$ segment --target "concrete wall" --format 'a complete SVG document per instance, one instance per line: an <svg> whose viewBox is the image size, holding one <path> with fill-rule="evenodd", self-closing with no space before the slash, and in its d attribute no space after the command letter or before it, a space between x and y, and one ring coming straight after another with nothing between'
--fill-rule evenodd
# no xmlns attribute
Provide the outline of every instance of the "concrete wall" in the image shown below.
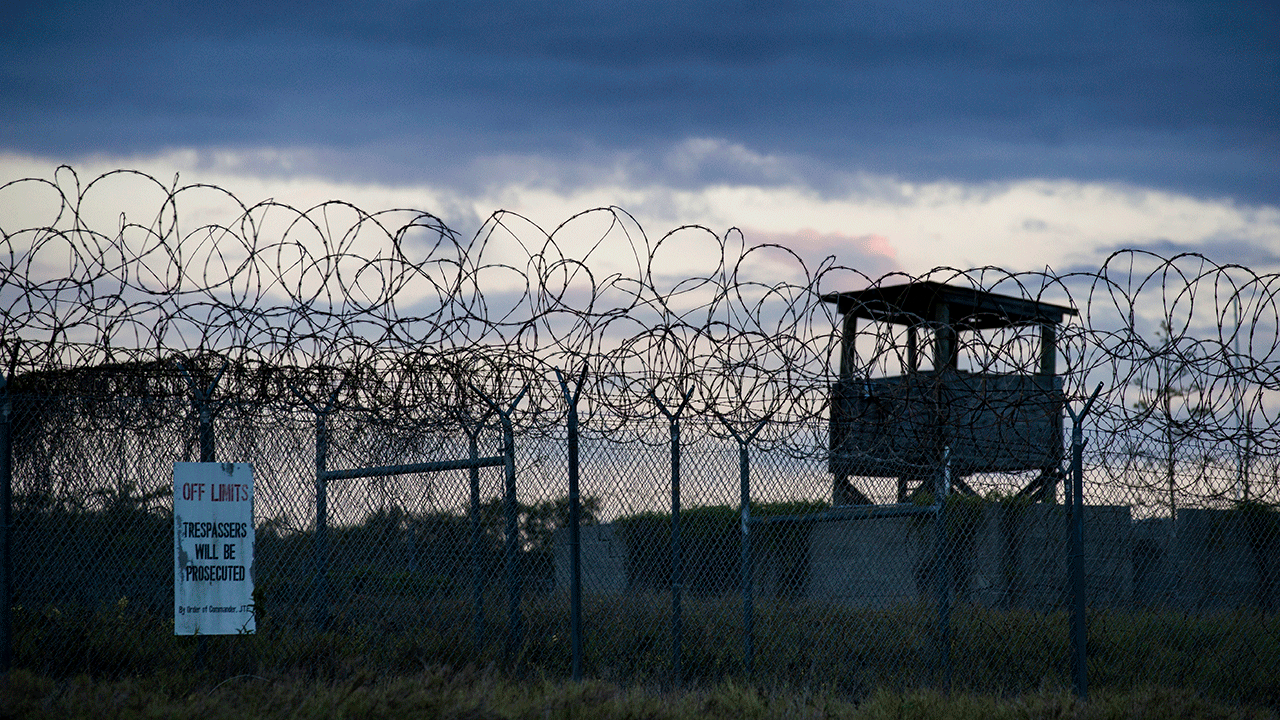
<svg viewBox="0 0 1280 720"><path fill-rule="evenodd" d="M1004 584L996 582L973 600L987 606L999 606L1003 603L1016 607L1043 608L1063 605L1067 602L1069 567L1069 536L1067 510L1063 505L1034 504L1020 508L988 506L984 531L990 535L976 554L986 572L973 574L980 577L998 576ZM1124 607L1131 604L1133 596L1132 525L1129 508L1124 506L1086 506L1084 515L1084 557L1087 602L1093 607ZM999 593L1007 593L1007 600L999 597Z"/></svg>
<svg viewBox="0 0 1280 720"><path fill-rule="evenodd" d="M612 523L579 527L581 585L584 592L619 594L627 591L629 585L627 571L625 545ZM563 529L556 531L553 539L556 588L567 590L570 585L571 569L568 531Z"/></svg>
<svg viewBox="0 0 1280 720"><path fill-rule="evenodd" d="M1280 534L1259 534L1238 512L1180 509L1176 524L1166 519L1133 521L1126 506L1091 506L1085 508L1085 561L1088 602L1093 607L1205 610L1248 608L1280 611ZM933 600L938 590L936 529L930 516L816 522L783 530L766 525L755 526L754 590L758 598L808 599L864 608L884 608L902 603ZM1068 574L1067 519L1062 505L1037 504L1015 508L993 504L983 506L981 518L969 526L969 537L949 536L953 544L951 589L956 602L1003 608L1052 609L1066 607ZM628 574L627 549L611 524L582 528L583 587L585 592L622 593L637 587ZM557 533L555 554L557 586L568 588L568 534Z"/></svg>
<svg viewBox="0 0 1280 720"><path fill-rule="evenodd" d="M1169 606L1188 611L1205 611L1252 608L1274 611L1280 608L1280 526L1262 527L1250 527L1249 519L1239 512L1203 509L1178 510L1176 522L1147 523L1140 533L1147 541L1142 549L1151 554L1139 560L1147 562L1137 596L1147 606Z"/></svg>
<svg viewBox="0 0 1280 720"><path fill-rule="evenodd" d="M955 601L993 607L1049 608L1065 604L1067 584L1067 521L1062 506L1038 504L1013 509L995 504L982 507L982 516L967 529L968 537L954 531L945 538L951 545L951 588ZM811 573L808 597L863 607L875 608L936 597L939 588L936 526L930 518L918 517L816 523L811 534ZM1124 606L1131 602L1133 590L1130 519L1128 507L1086 507L1086 589L1091 606Z"/></svg>
<svg viewBox="0 0 1280 720"><path fill-rule="evenodd" d="M1134 522L1132 536L1133 548L1134 606L1143 609L1154 609L1176 607L1178 592L1178 573L1174 565L1174 556L1171 551L1174 546L1173 523L1167 518L1156 518Z"/></svg>
<svg viewBox="0 0 1280 720"><path fill-rule="evenodd" d="M821 522L812 524L809 537L810 566L806 596L810 599L867 608L881 608L915 600L918 596L916 573L926 547L931 548L931 525L921 528L914 518L895 517L870 520Z"/></svg>

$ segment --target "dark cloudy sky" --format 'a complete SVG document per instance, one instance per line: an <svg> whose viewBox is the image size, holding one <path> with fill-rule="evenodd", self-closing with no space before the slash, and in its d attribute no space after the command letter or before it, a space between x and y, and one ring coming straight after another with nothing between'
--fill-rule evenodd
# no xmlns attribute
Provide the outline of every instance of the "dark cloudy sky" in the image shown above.
<svg viewBox="0 0 1280 720"><path fill-rule="evenodd" d="M1180 249L1237 247L1250 257L1280 257L1280 5L1274 2L938 3L579 1L487 3L5 2L0 24L0 181L31 172L50 176L56 163L179 171L188 182L210 179L276 195L285 182L397 204L408 198L465 226L502 205L554 222L593 204L620 204L653 223L708 222L830 250L860 244L870 261L917 269L932 258L952 263L999 263L1001 246L1043 243L1049 260L1072 261L1060 248L1166 243Z"/></svg>

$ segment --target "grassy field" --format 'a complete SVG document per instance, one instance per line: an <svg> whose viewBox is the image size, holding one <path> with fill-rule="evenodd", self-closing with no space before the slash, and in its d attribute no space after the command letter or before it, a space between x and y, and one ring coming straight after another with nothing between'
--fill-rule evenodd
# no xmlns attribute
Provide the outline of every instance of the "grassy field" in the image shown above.
<svg viewBox="0 0 1280 720"><path fill-rule="evenodd" d="M1093 611L1090 615L1088 645L1091 704L1079 708L1069 694L1066 614L960 606L952 614L949 673L934 609L920 604L872 611L806 603L768 603L756 607L753 673L743 667L741 607L733 596L686 599L681 693L673 693L670 598L662 593L590 600L584 610L586 684L567 683L571 662L566 598L555 593L527 598L521 609L521 643L507 647L506 607L499 592L488 599L477 645L474 609L467 597L397 595L381 592L335 605L328 630L317 629L308 606L267 608L252 636L174 637L170 616L132 606L126 599L95 612L15 607L15 670L6 681L0 716L61 717L184 717L191 707L202 717L655 717L1273 717L1280 708L1280 616L1255 612L1204 613ZM949 674L953 695L939 694ZM454 672L443 668L488 668Z"/></svg>
<svg viewBox="0 0 1280 720"><path fill-rule="evenodd" d="M261 618L256 636L175 637L170 616L132 607L126 600L89 614L49 606L38 610L14 608L15 666L51 678L67 678L82 674L105 679L147 676L160 671L209 672L222 676L276 674L339 682L370 668L393 674L416 672L426 667L496 666L514 678L566 679L571 665L567 601L556 593L527 599L522 608L519 644L508 645L506 609L499 593L489 600L477 645L474 609L467 598L357 597L337 607L327 630L317 629L307 608L277 609ZM1066 614L960 606L952 614L949 669L933 608L920 604L872 611L816 604L776 603L756 606L753 673L744 671L741 606L731 597L686 599L681 660L683 679L699 684L746 680L781 692L815 687L858 702L876 691L944 687L948 668L953 689L1009 696L1068 688ZM1089 618L1089 686L1119 692L1160 685L1190 689L1219 701L1280 707L1280 614L1205 613L1093 611ZM661 594L590 600L584 607L585 676L625 685L658 685L672 680L671 600Z"/></svg>
<svg viewBox="0 0 1280 720"><path fill-rule="evenodd" d="M642 686L623 688L613 683L534 680L510 681L494 670L453 671L443 668L428 668L410 675L381 677L360 673L340 682L241 674L225 678L160 673L134 678L94 681L85 676L55 680L17 669L0 681L0 716L8 718L164 718L202 720L249 717L306 720L325 718L454 718L475 720L500 719L662 719L813 718L883 719L1118 718L1276 718L1275 712L1264 708L1221 704L1182 690L1142 690L1098 693L1087 703L1079 703L1069 693L1045 691L1010 697L970 694L943 695L935 691L878 691L858 703L826 694L806 692L770 693L752 686L728 682L678 692Z"/></svg>

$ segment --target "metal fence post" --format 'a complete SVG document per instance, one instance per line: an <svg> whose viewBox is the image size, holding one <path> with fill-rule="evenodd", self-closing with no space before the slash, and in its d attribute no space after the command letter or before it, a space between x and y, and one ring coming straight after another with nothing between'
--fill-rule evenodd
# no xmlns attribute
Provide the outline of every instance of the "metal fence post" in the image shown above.
<svg viewBox="0 0 1280 720"><path fill-rule="evenodd" d="M212 463L216 461L215 441L208 395L198 394L196 398L197 410L199 418L199 427L200 463Z"/></svg>
<svg viewBox="0 0 1280 720"><path fill-rule="evenodd" d="M315 531L313 539L313 596L315 621L322 630L329 626L329 590L327 581L329 557L327 517L327 459L330 437L328 418L335 407L339 393L346 381L345 376L332 391L323 407L317 405L290 384L290 390L311 409L315 416L315 494Z"/></svg>
<svg viewBox="0 0 1280 720"><path fill-rule="evenodd" d="M483 531L480 514L479 466L471 466L469 472L470 556L472 574L472 590L474 610L473 625L473 648L477 653L482 645L484 616L483 606L484 576L482 565L482 537ZM479 459L478 437L484 423L483 419L472 426L464 423L463 428L469 440L469 459L474 462Z"/></svg>
<svg viewBox="0 0 1280 720"><path fill-rule="evenodd" d="M186 379L191 390L197 413L198 423L199 463L216 463L216 446L212 423L211 399L217 384L227 368L227 363L224 363L217 374L206 388L199 387L195 379L181 362L176 364ZM208 649L208 635L198 635L195 662L197 667L203 669L207 665Z"/></svg>
<svg viewBox="0 0 1280 720"><path fill-rule="evenodd" d="M8 381L4 374L0 374L0 675L6 675L12 666L13 650L12 617L12 603L13 599L11 522L12 516L12 463L11 456L12 404L9 394Z"/></svg>
<svg viewBox="0 0 1280 720"><path fill-rule="evenodd" d="M750 532L751 517L750 512L750 479L749 446L766 424L771 416L761 419L745 438L722 416L717 413L718 417L737 442L739 446L740 498L740 589L743 605L743 647L744 667L747 677L754 674L754 608L753 585L753 550Z"/></svg>
<svg viewBox="0 0 1280 720"><path fill-rule="evenodd" d="M744 666L746 675L750 677L753 673L753 654L754 620L752 577L752 564L753 556L749 529L750 513L749 451L747 442L739 441L740 497L740 538L741 542L740 575L740 583L743 606L743 618Z"/></svg>
<svg viewBox="0 0 1280 720"><path fill-rule="evenodd" d="M330 407L316 410L315 425L315 533L313 539L313 553L314 575L313 586L316 622L322 630L327 628L329 623L328 592L327 574L329 556L327 518L327 459L329 440L328 416Z"/></svg>
<svg viewBox="0 0 1280 720"><path fill-rule="evenodd" d="M672 647L673 681L676 686L682 685L682 670L681 666L683 625L682 618L682 594L683 564L680 513L680 439L679 416L687 406L693 390L691 389L684 394L681 404L672 413L651 390L650 395L659 409L668 418L671 443L671 500L672 608Z"/></svg>
<svg viewBox="0 0 1280 720"><path fill-rule="evenodd" d="M1069 405L1064 404L1073 422L1072 435L1072 466L1068 515L1069 549L1069 574L1071 590L1070 623L1070 662L1075 694L1082 700L1088 700L1087 680L1086 623L1086 592L1083 537L1084 527L1083 480L1083 450L1085 443L1083 436L1082 421L1090 411L1103 386L1100 382L1079 413L1074 412Z"/></svg>
<svg viewBox="0 0 1280 720"><path fill-rule="evenodd" d="M201 402L199 407L200 429L200 462L215 463L216 451L210 411L206 402Z"/></svg>
<svg viewBox="0 0 1280 720"><path fill-rule="evenodd" d="M198 438L200 449L200 462L216 462L215 438L212 425L212 410L210 406L213 393L218 383L225 372L228 364L224 363L206 389L201 387L183 364L179 362L177 366L186 379L191 390L195 401L199 422Z"/></svg>
<svg viewBox="0 0 1280 720"><path fill-rule="evenodd" d="M948 542L947 531L948 514L947 509L947 501L951 488L950 465L950 446L943 449L941 466L936 470L935 487L935 528L936 534L935 567L937 576L939 653L942 669L944 690L949 693L952 685L951 639L951 604L952 566L951 557L954 553Z"/></svg>
<svg viewBox="0 0 1280 720"><path fill-rule="evenodd" d="M200 462L205 463L216 463L214 435L212 425L209 396L212 392L214 385L210 385L208 393L196 392L196 402L198 406L199 426ZM202 669L206 667L209 653L208 646L209 640L207 635L202 634L197 638L196 665Z"/></svg>
<svg viewBox="0 0 1280 720"><path fill-rule="evenodd" d="M514 431L510 415L528 390L527 384L505 410L497 405L495 401L477 389L472 388L499 416L503 433L503 456L505 460L504 511L506 524L504 561L508 593L508 633L504 653L508 663L513 661L523 641L523 627L520 606L522 598L522 589L520 561L519 512L515 472Z"/></svg>
<svg viewBox="0 0 1280 720"><path fill-rule="evenodd" d="M514 475L514 440L513 429L509 417L502 415L501 420L503 435L504 479L504 500L505 536L504 553L505 569L508 592L508 632L505 653L510 661L521 644L523 630L519 608L522 592L521 572L519 551L520 547L518 512L518 499Z"/></svg>
<svg viewBox="0 0 1280 720"><path fill-rule="evenodd" d="M569 496L570 604L570 621L572 653L572 679L579 682L582 678L583 653L581 623L581 580L580 547L579 442L579 420L577 412L577 403L585 380L586 370L584 366L572 395L559 369L555 371L567 404Z"/></svg>

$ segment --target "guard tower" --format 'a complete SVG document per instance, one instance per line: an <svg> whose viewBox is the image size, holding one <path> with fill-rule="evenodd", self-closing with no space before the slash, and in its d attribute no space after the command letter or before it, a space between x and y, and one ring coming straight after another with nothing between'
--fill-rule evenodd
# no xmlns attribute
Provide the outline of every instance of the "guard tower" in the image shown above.
<svg viewBox="0 0 1280 720"><path fill-rule="evenodd" d="M1065 316L1078 314L1072 308L926 281L824 295L822 300L836 304L843 318L840 372L831 401L829 470L833 473L833 504L868 504L872 501L853 484L853 477L898 477L897 502L905 502L916 492L932 492L945 477L945 491L974 492L963 478L977 473L1040 472L1020 493L1053 502L1062 472L1064 395L1055 367L1057 327ZM1001 328L1027 328L1039 334L1038 357L1019 364L1020 373L973 372L957 369L960 345L975 339L966 334ZM855 360L858 320L906 327L906 348L896 347L903 375L872 378ZM921 369L921 337L932 344L931 368Z"/></svg>

